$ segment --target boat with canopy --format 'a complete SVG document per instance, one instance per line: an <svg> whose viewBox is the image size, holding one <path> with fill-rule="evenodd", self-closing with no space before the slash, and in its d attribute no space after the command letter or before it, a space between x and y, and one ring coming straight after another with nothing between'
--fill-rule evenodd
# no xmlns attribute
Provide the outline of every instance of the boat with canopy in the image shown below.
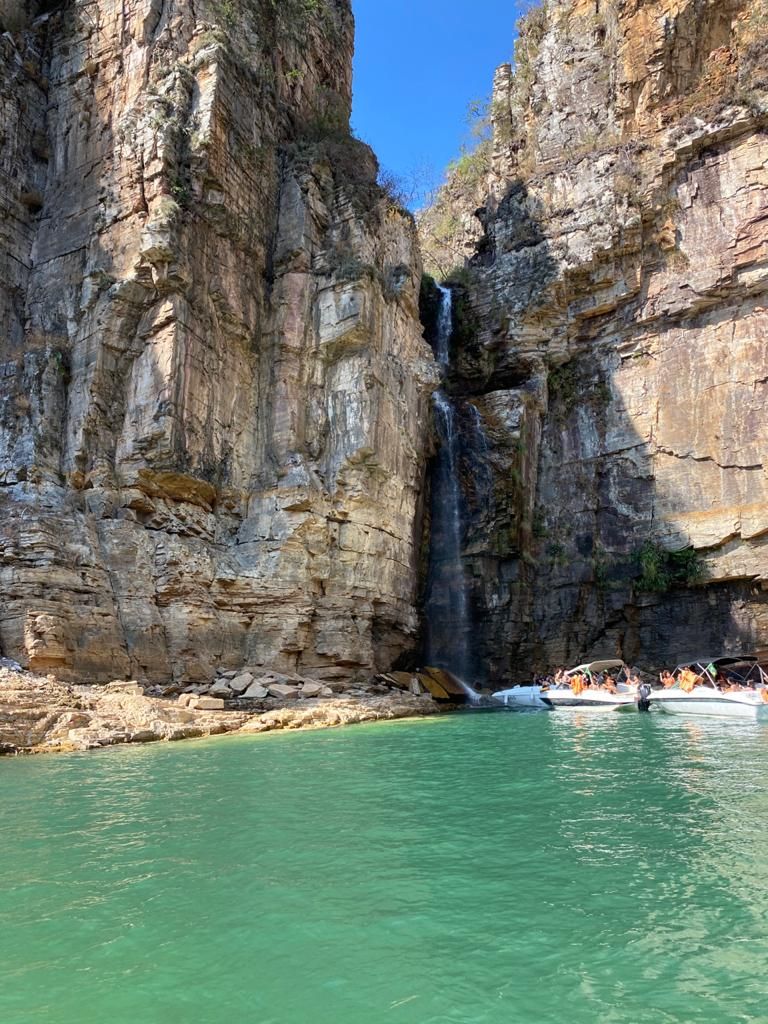
<svg viewBox="0 0 768 1024"><path fill-rule="evenodd" d="M549 708L558 709L637 710L637 685L631 681L631 671L621 659L605 659L582 664L565 672L565 680L542 693L540 697Z"/></svg>
<svg viewBox="0 0 768 1024"><path fill-rule="evenodd" d="M754 654L697 659L680 664L673 673L674 683L666 688L653 691L649 698L652 705L667 713L674 714L737 718L752 720L768 721L768 677Z"/></svg>
<svg viewBox="0 0 768 1024"><path fill-rule="evenodd" d="M591 708L607 710L636 710L637 690L636 684L630 682L631 672L621 659L605 659L581 664L565 672L559 682L553 684L517 686L492 693L493 698L508 707L523 710L551 710L567 708Z"/></svg>

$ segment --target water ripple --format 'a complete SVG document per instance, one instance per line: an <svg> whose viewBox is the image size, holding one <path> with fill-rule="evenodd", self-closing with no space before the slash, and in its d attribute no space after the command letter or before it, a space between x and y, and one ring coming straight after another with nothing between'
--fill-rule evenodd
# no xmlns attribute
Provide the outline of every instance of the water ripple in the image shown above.
<svg viewBox="0 0 768 1024"><path fill-rule="evenodd" d="M662 716L499 714L317 733L110 750L96 755L1 762L0 956L4 969L0 1006L2 1024L104 1024L215 1024L231 1019L264 1024L543 1024L761 1024L766 1018L763 973L768 961L768 865L764 853L768 808L768 730L739 723L687 723Z"/></svg>

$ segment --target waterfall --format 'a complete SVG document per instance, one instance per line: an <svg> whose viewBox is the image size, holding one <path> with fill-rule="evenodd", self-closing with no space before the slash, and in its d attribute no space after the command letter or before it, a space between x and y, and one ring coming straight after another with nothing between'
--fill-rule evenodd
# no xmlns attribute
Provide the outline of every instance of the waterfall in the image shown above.
<svg viewBox="0 0 768 1024"><path fill-rule="evenodd" d="M450 346L453 330L453 299L451 289L438 285L440 296L440 302L437 323L437 333L435 345L435 355L439 366L444 373L448 370L450 359Z"/></svg>
<svg viewBox="0 0 768 1024"><path fill-rule="evenodd" d="M440 442L433 473L431 510L432 536L426 604L427 638L426 651L428 664L446 669L459 679L471 701L480 697L465 681L472 671L471 648L472 644L468 589L461 554L463 531L460 473L460 443L456 404L442 387L433 396L436 426ZM435 348L436 359L444 375L448 371L453 323L452 294L449 288L439 287L440 301Z"/></svg>

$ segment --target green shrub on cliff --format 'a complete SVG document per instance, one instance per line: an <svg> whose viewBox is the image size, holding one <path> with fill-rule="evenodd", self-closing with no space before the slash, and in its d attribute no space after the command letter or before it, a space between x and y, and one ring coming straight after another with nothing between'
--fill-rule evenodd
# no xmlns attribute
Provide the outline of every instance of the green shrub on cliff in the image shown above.
<svg viewBox="0 0 768 1024"><path fill-rule="evenodd" d="M266 13L280 29L302 38L310 19L327 14L326 0L259 0L250 0L250 9L257 13L260 5L262 11ZM226 28L232 30L236 29L243 14L243 0L210 0L211 10Z"/></svg>
<svg viewBox="0 0 768 1024"><path fill-rule="evenodd" d="M639 572L636 582L638 589L649 592L664 593L668 591L674 586L691 586L701 581L704 575L704 569L698 552L691 546L675 551L670 551L649 540L645 542L637 552L637 560Z"/></svg>
<svg viewBox="0 0 768 1024"><path fill-rule="evenodd" d="M490 139L484 139L473 149L464 149L460 157L449 165L447 174L449 178L468 188L475 188L482 183L490 170L491 144Z"/></svg>
<svg viewBox="0 0 768 1024"><path fill-rule="evenodd" d="M447 166L443 184L431 194L426 204L417 215L425 269L439 280L445 280L453 268L463 265L483 232L474 212L485 203L487 198L486 182L491 163L492 148L491 133L491 106L488 97L470 102L466 117L468 129L466 142L462 145L460 155Z"/></svg>

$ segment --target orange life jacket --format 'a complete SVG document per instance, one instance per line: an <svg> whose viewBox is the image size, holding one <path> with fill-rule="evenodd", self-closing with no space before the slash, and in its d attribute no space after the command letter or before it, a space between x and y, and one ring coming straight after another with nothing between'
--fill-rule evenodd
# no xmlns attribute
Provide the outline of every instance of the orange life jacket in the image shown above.
<svg viewBox="0 0 768 1024"><path fill-rule="evenodd" d="M689 693L695 688L698 682L698 676L689 669L685 669L680 673L679 680L680 687L684 692Z"/></svg>
<svg viewBox="0 0 768 1024"><path fill-rule="evenodd" d="M580 674L578 674L571 679L571 687L572 691L575 695L579 695L586 688L584 676Z"/></svg>

